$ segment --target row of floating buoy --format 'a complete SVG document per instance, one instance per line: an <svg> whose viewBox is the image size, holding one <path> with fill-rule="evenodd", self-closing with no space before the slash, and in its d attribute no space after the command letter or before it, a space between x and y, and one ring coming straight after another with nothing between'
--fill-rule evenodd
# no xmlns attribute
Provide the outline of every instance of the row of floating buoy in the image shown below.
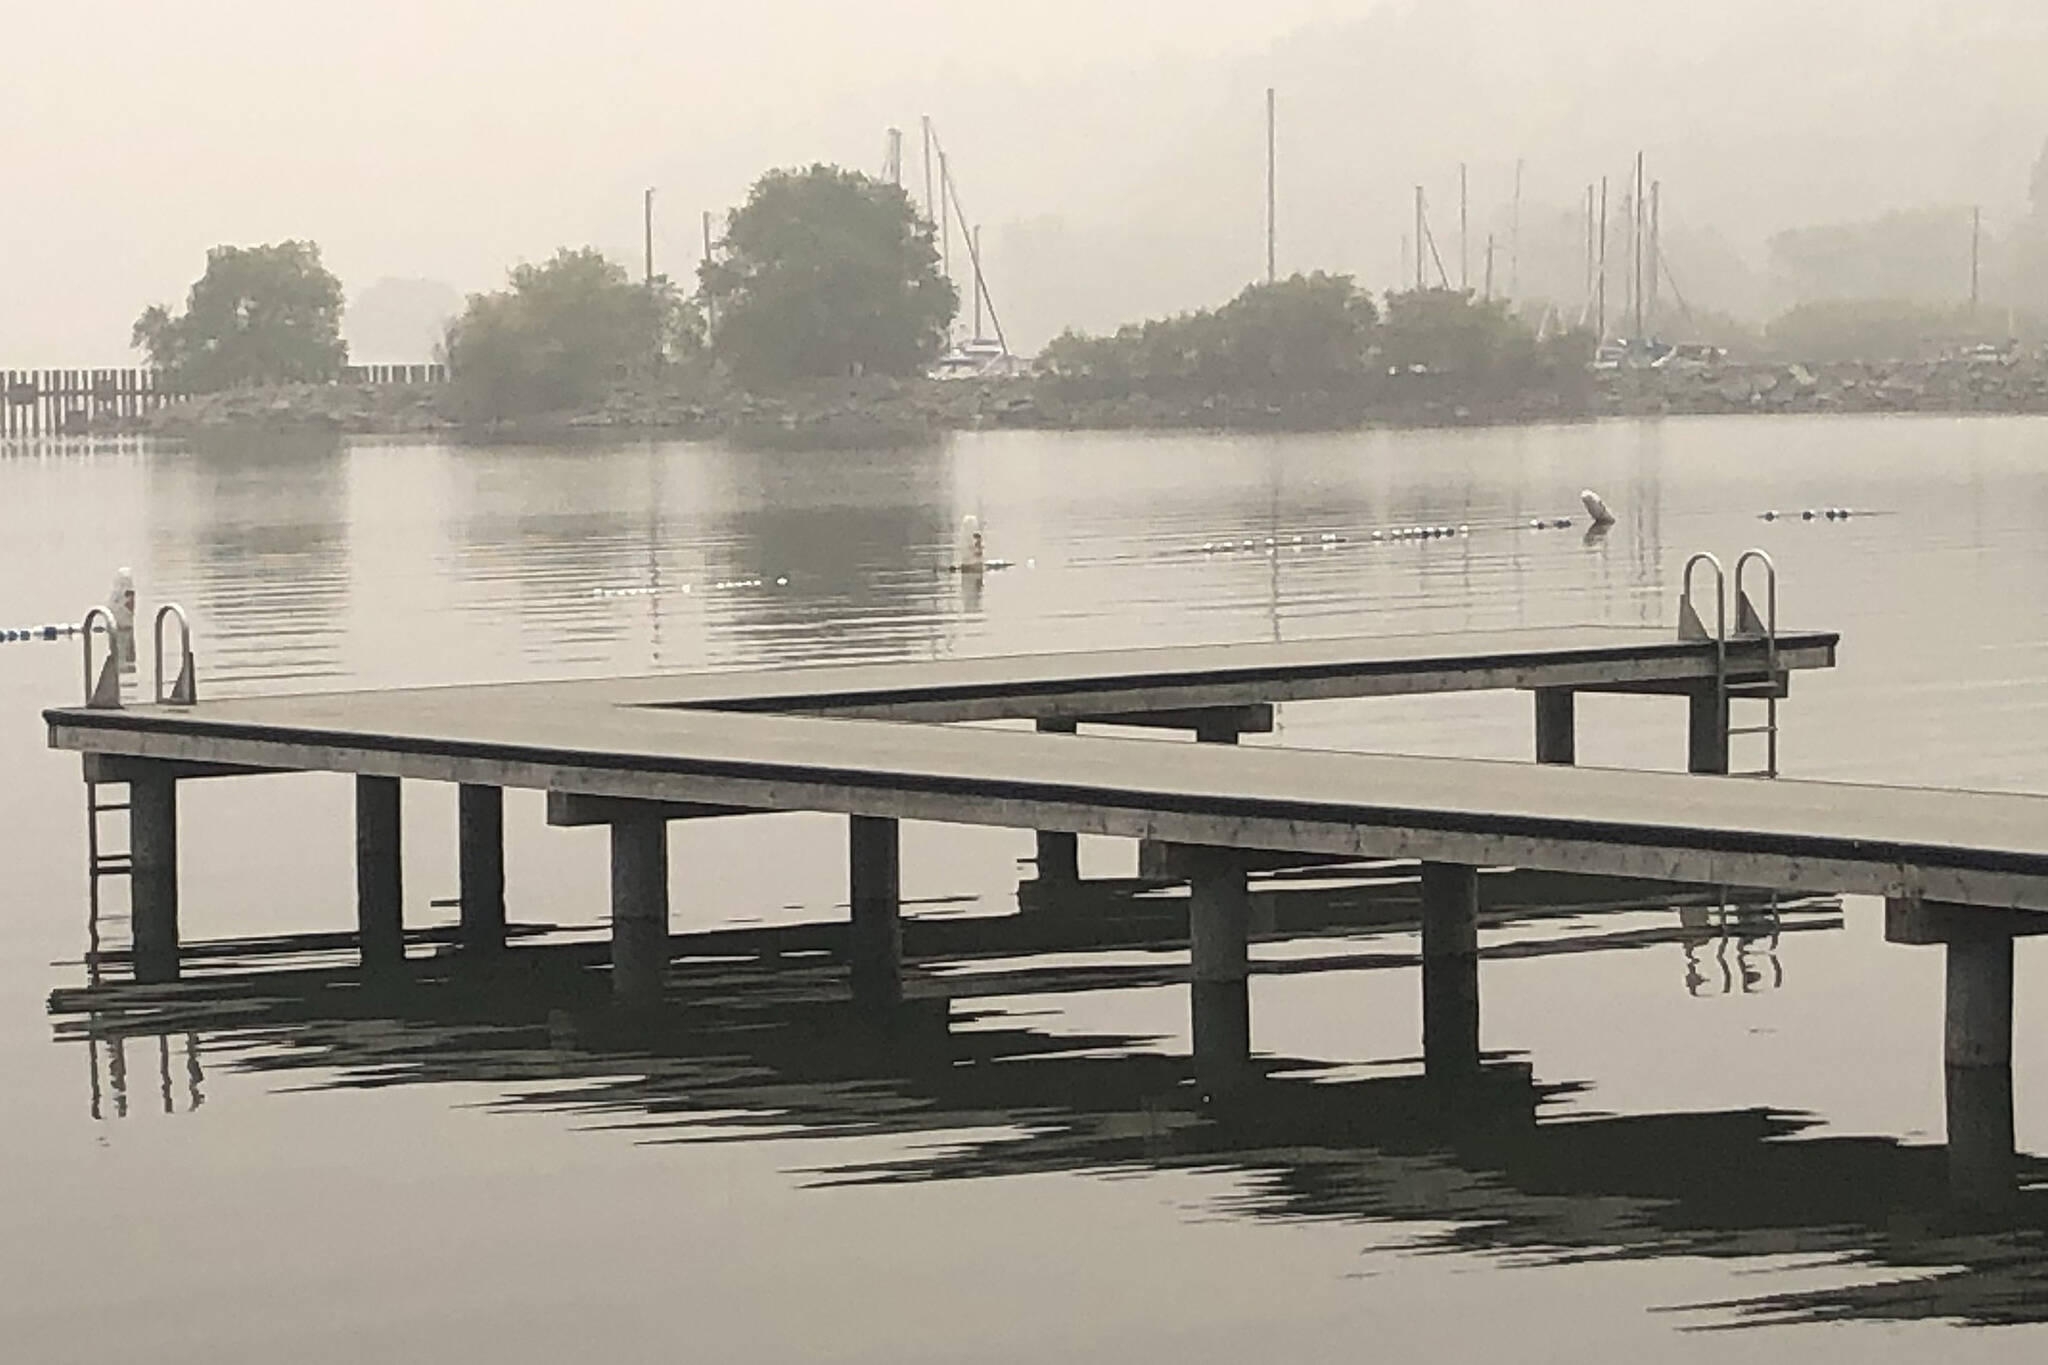
<svg viewBox="0 0 2048 1365"><path fill-rule="evenodd" d="M16 629L0 629L0 643L9 643L39 641L54 641L76 637L80 628L76 624L66 625L47 624L42 626Z"/></svg>
<svg viewBox="0 0 2048 1365"><path fill-rule="evenodd" d="M672 589L648 586L624 587L619 588L601 587L592 590L592 596L600 599L654 597L673 592L689 596L695 589L692 584L684 583ZM727 591L762 588L768 586L786 587L789 583L788 576L778 576L772 580L757 578L723 580L704 585L704 591Z"/></svg>
<svg viewBox="0 0 2048 1365"><path fill-rule="evenodd" d="M1767 510L1759 515L1761 520L1769 521L1797 519L1808 522L1825 519L1831 521L1850 519L1853 515L1859 515L1854 509L1831 507L1823 509L1804 509L1798 513Z"/></svg>

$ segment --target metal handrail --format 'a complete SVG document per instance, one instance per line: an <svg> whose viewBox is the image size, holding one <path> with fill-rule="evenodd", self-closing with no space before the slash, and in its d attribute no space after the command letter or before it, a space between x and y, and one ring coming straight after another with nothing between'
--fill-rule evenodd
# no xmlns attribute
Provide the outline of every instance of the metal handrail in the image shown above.
<svg viewBox="0 0 2048 1365"><path fill-rule="evenodd" d="M196 703L196 672L189 618L177 603L164 603L155 613L153 627L154 697L156 704L188 706ZM164 683L164 624L166 619L175 617L180 633L179 670L167 694Z"/></svg>
<svg viewBox="0 0 2048 1365"><path fill-rule="evenodd" d="M121 648L115 618L105 606L93 606L84 616L81 626L85 706L89 709L121 709L120 666ZM93 661L94 622L101 621L108 641L107 658L96 679Z"/></svg>
<svg viewBox="0 0 2048 1365"><path fill-rule="evenodd" d="M1774 562L1767 552L1759 548L1753 548L1744 552L1735 565L1734 588L1738 602L1748 604L1750 612L1754 615L1754 604L1745 591L1745 574L1748 566L1754 561L1763 564L1766 586L1766 611L1759 621L1767 646L1767 668L1774 679L1778 671L1777 646L1777 573Z"/></svg>
<svg viewBox="0 0 2048 1365"><path fill-rule="evenodd" d="M1719 672L1725 676L1725 657L1727 633L1727 579L1722 565L1714 553L1701 551L1694 554L1687 561L1683 572L1681 605L1682 611L1681 629L1685 628L1687 620L1704 634L1704 626L1693 604L1693 582L1695 569L1703 562L1711 566L1715 576L1716 598L1716 620L1713 638L1716 644Z"/></svg>

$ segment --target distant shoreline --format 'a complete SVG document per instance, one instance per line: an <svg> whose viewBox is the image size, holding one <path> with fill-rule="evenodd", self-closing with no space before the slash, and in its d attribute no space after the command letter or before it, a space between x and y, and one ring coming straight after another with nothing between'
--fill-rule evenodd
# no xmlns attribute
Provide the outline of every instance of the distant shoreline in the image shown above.
<svg viewBox="0 0 2048 1365"><path fill-rule="evenodd" d="M1483 396L1463 393L1450 376L1420 376L1342 391L1269 398L1213 394L1073 396L1045 378L835 381L758 395L700 382L618 388L591 409L488 425L463 422L451 413L443 385L302 384L206 394L132 418L95 424L94 430L178 436L273 429L360 435L430 435L483 443L603 433L661 433L771 448L825 449L920 443L960 430L1310 432L1555 423L1616 416L1763 414L1987 413L2048 414L2048 355L2032 354L1920 362L1850 362L1830 365L1726 364L1687 371L1629 370L1590 375L1581 393L1539 391Z"/></svg>

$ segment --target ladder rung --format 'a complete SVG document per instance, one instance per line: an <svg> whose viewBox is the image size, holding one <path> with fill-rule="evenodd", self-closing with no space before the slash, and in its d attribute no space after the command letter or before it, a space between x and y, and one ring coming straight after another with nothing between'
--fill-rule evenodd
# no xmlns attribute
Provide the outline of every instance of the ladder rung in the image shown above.
<svg viewBox="0 0 2048 1365"><path fill-rule="evenodd" d="M132 808L128 802L92 806L91 810L94 815L109 812L127 811Z"/></svg>
<svg viewBox="0 0 2048 1365"><path fill-rule="evenodd" d="M132 873L132 862L127 856L103 858L90 869L94 875L127 875Z"/></svg>
<svg viewBox="0 0 2048 1365"><path fill-rule="evenodd" d="M1732 727L1726 732L1731 735L1769 734L1776 733L1778 727L1772 724L1757 726Z"/></svg>

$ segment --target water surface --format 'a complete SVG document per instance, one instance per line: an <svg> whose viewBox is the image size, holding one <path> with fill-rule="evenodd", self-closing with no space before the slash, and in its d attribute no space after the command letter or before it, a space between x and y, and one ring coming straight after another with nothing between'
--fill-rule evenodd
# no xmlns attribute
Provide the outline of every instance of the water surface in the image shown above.
<svg viewBox="0 0 2048 1365"><path fill-rule="evenodd" d="M1452 1115L1418 1081L1419 991L1402 932L1260 948L1262 958L1349 956L1345 964L1254 979L1254 1045L1275 1071L1250 1113L1210 1116L1188 1102L1186 1001L1167 953L983 962L991 992L876 1039L846 1016L828 963L685 968L686 1009L660 1038L617 1035L575 947L602 934L603 833L544 829L537 797L508 798L508 900L515 920L554 927L499 978L384 993L354 988L343 954L246 952L194 965L185 987L141 1013L51 1013L87 975L83 811L76 759L46 752L36 708L77 697L72 645L0 644L9 944L0 957L0 1067L10 1081L0 1225L0 1330L21 1360L702 1358L830 1361L1339 1359L1378 1351L1546 1359L2008 1359L2041 1349L2029 1324L2048 1314L2048 1240L2034 1157L2020 1211L1988 1234L1944 1221L1939 953L1887 946L1873 902L1726 942L1668 910L1544 918L1487 932L1517 951L1481 969L1489 1088ZM780 454L657 442L521 450L252 438L214 447L61 441L0 447L0 626L74 618L125 562L154 601L190 608L209 694L1589 622L1671 623L1684 557L1763 545L1779 562L1785 623L1844 632L1839 670L1800 678L1784 710L1786 775L2048 791L2048 422L2008 419L1722 420L1312 438L986 434L919 451ZM187 941L339 931L353 923L348 781L308 776L189 784L181 798ZM675 927L833 919L845 913L843 822L797 815L673 828ZM1287 706L1276 744L1528 758L1529 699L1488 695ZM1012 912L1028 834L907 825L903 882L916 914ZM1682 768L1682 702L1588 697L1579 712L1582 763ZM406 805L408 922L447 923L455 885L452 794L419 786ZM2016 1099L2021 1150L2048 1156L2046 954L2020 947ZM940 572L969 513L1016 568L976 582ZM1085 874L1130 875L1129 845L1084 840ZM1599 488L1621 521L1588 540L1576 492ZM1467 527L1449 538L1373 542L1374 529ZM1863 516L1763 522L1759 512L1834 506ZM111 948L125 935L117 891L100 928Z"/></svg>

